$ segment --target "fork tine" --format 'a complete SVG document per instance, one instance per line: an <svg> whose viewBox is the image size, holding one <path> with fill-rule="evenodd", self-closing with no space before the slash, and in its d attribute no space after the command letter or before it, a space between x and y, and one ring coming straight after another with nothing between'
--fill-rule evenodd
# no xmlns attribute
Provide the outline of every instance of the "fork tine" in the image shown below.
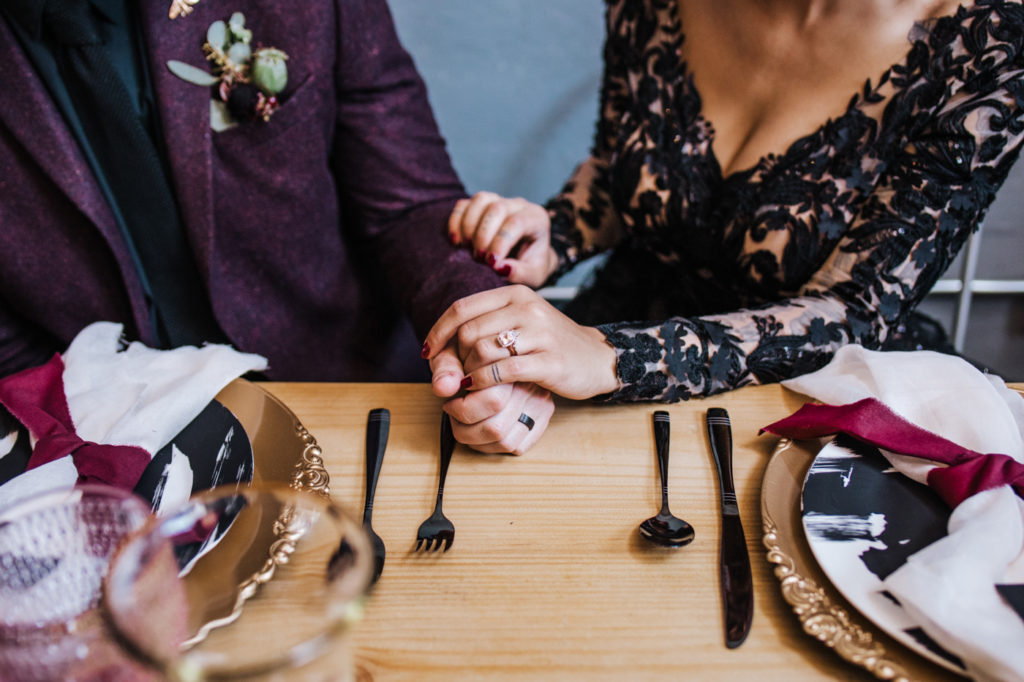
<svg viewBox="0 0 1024 682"><path fill-rule="evenodd" d="M419 551L424 541L424 538L420 537L418 537L415 547L415 551Z"/></svg>
<svg viewBox="0 0 1024 682"><path fill-rule="evenodd" d="M444 540L445 546L443 552L447 552L453 542L453 535L448 535Z"/></svg>

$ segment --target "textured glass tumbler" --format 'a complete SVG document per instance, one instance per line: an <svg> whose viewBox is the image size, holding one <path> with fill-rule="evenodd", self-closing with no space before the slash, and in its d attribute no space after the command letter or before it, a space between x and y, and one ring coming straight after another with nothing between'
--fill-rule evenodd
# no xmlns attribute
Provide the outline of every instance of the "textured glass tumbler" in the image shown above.
<svg viewBox="0 0 1024 682"><path fill-rule="evenodd" d="M179 680L237 679L350 680L351 664L345 633L360 618L371 582L372 553L366 533L355 519L325 497L287 487L258 484L248 488L224 487L194 495L184 507L152 520L123 543L111 561L104 592L107 615L126 649L160 675Z"/></svg>
<svg viewBox="0 0 1024 682"><path fill-rule="evenodd" d="M129 492L101 485L83 485L70 490L53 491L32 497L0 511L0 680L97 680L146 679L146 672L122 653L100 611L101 587L111 554L126 535L142 526L150 514L144 502Z"/></svg>

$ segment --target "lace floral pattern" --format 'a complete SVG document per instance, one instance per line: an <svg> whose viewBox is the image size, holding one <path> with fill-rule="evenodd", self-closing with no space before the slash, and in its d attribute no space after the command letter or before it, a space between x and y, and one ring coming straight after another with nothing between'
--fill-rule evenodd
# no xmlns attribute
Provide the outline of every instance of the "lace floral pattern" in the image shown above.
<svg viewBox="0 0 1024 682"><path fill-rule="evenodd" d="M684 38L675 0L609 0L601 115L592 153L548 206L561 272L594 253L612 248L608 263L567 311L582 323L597 324L617 351L620 389L604 399L674 401L801 374L824 365L838 347L851 342L878 349L899 335L902 323L944 271L979 222L1018 155L1024 131L1024 12L1018 1L980 0L915 32L904 60L852 98L845 113L792 144L784 154L764 156L754 167L724 176L710 148L714 133L701 114L701 100L679 52Z"/></svg>

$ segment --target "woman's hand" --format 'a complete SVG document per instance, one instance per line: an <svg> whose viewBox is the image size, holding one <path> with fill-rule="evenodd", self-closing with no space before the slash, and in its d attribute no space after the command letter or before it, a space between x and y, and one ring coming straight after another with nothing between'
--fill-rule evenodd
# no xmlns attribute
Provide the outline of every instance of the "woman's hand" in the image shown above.
<svg viewBox="0 0 1024 682"><path fill-rule="evenodd" d="M484 261L500 274L506 276L510 282L524 284L536 288L542 286L557 266L557 257L550 245L550 218L545 208L521 198L504 198L491 192L479 192L470 199L463 199L457 202L449 218L449 232L452 243L470 246L479 260Z"/></svg>
<svg viewBox="0 0 1024 682"><path fill-rule="evenodd" d="M616 352L597 328L578 325L530 289L523 286L509 286L475 294L456 301L437 321L427 336L425 349L446 349L452 340L466 372L461 387L472 391L519 382L532 382L564 397L582 399L616 390L619 386L616 371ZM497 336L506 329L519 333L514 345L503 348ZM427 357L433 357L438 351L427 351Z"/></svg>

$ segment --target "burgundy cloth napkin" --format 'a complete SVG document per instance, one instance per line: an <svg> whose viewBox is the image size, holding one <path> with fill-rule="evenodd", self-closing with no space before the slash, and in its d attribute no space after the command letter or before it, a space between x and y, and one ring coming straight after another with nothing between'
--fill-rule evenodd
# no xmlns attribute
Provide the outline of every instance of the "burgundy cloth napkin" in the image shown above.
<svg viewBox="0 0 1024 682"><path fill-rule="evenodd" d="M796 439L815 438L843 433L885 450L949 465L932 469L927 476L928 483L952 509L976 493L1010 484L1019 496L1024 497L1024 465L1005 454L982 454L943 438L902 418L877 399L865 398L851 404L834 406L808 403L791 416L764 427L761 431Z"/></svg>
<svg viewBox="0 0 1024 682"><path fill-rule="evenodd" d="M70 454L79 474L79 483L102 483L129 490L134 488L152 457L145 449L136 446L100 444L84 440L77 435L68 405L63 382L64 364L60 355L55 355L50 361L41 366L28 369L0 380L0 401L29 431L37 440L27 466L30 470Z"/></svg>
<svg viewBox="0 0 1024 682"><path fill-rule="evenodd" d="M71 488L80 480L98 481L133 489L153 454L169 443L233 380L249 371L264 371L267 359L257 355L241 353L227 345L209 344L200 348L188 346L167 350L151 349L138 342L124 343L122 325L98 321L81 330L65 352L45 366L8 379L4 402L41 443L31 460L32 468L0 485L0 508L53 488ZM185 502L193 486L193 475L188 454L173 446L170 465L164 468L165 482L161 490L157 511Z"/></svg>

